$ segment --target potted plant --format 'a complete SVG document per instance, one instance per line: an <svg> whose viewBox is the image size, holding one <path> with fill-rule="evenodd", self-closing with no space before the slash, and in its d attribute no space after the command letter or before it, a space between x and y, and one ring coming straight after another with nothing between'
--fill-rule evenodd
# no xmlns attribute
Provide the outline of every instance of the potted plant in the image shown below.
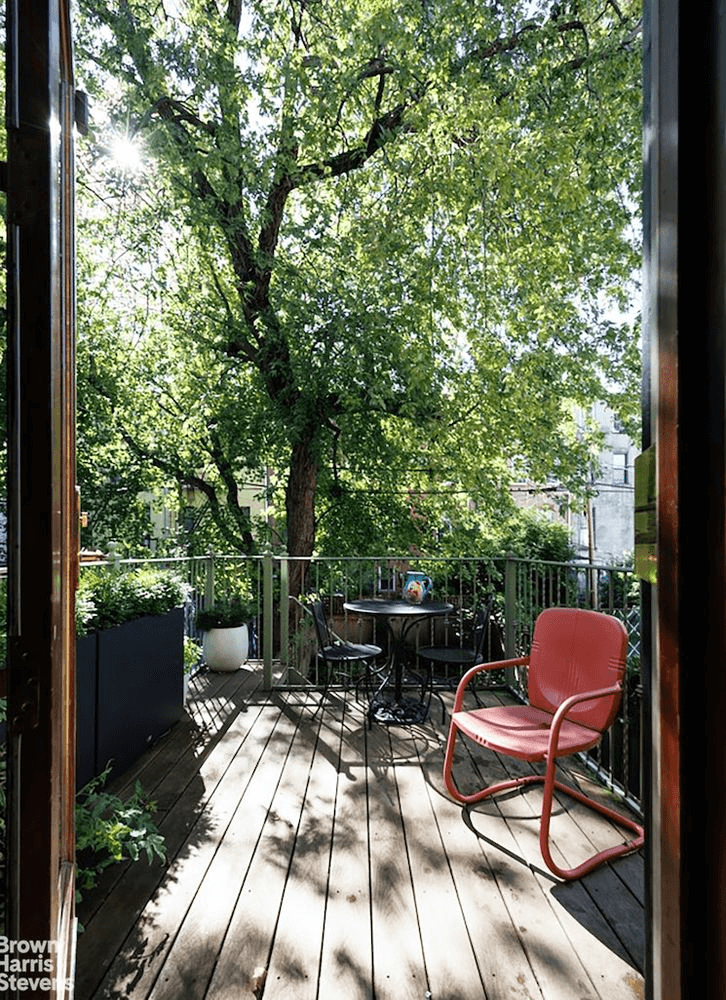
<svg viewBox="0 0 726 1000"><path fill-rule="evenodd" d="M197 612L196 621L197 628L203 631L203 657L210 670L223 672L236 670L247 660L249 653L249 631L248 624L254 617L257 610L255 602L238 595L217 603L214 607Z"/></svg>
<svg viewBox="0 0 726 1000"><path fill-rule="evenodd" d="M132 765L144 750L180 718L183 701L183 669L184 607L188 592L187 584L171 572L146 567L123 572L105 567L85 569L81 574L77 602L77 782L79 786L101 772L112 759L115 777Z"/></svg>

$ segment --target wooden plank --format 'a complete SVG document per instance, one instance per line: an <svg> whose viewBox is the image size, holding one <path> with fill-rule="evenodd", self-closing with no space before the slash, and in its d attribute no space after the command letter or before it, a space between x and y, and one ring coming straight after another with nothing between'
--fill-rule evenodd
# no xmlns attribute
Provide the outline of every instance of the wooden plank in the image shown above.
<svg viewBox="0 0 726 1000"><path fill-rule="evenodd" d="M607 865L592 872L582 880L581 885L588 896L588 909L602 915L608 926L617 937L618 946L611 949L631 964L636 972L642 975L645 969L645 924L643 907L624 883L620 880L611 866ZM619 867L620 862L616 862L614 866Z"/></svg>
<svg viewBox="0 0 726 1000"><path fill-rule="evenodd" d="M118 954L96 992L98 996L146 997L173 942L177 931L213 860L223 833L231 821L240 799L254 777L260 783L259 759L280 721L279 708L265 706L251 726L248 718L241 716L219 742L215 753L200 770L199 780L191 783L164 826L165 831L174 822L180 846L164 877L146 897L148 902L122 947L118 938L127 932L127 924L120 925L118 915L128 904L126 885L144 877L151 870L138 863L130 869L119 891L110 896L103 907L104 925L92 927L92 941L81 939L80 966L87 977L94 976L94 959L101 970L108 962L108 955ZM97 954L89 953L92 942Z"/></svg>
<svg viewBox="0 0 726 1000"><path fill-rule="evenodd" d="M229 915L223 939L219 943L218 952L206 995L215 1000L239 1000L256 995L265 979L303 809L308 781L316 747L320 716L312 716L308 707L297 708L293 699L282 709L287 723L295 728L294 737L261 827L258 821L258 808L254 798L246 801L240 815L248 836L232 849L241 858L251 858L248 869L237 876L234 908ZM181 995L178 983L171 981L169 989L151 995L155 998L176 998ZM213 936L207 919L203 932L210 943L216 939L216 930ZM185 984L184 998L203 994L190 993ZM250 831L260 833L254 841L248 835ZM227 851L228 832L221 849ZM322 893L316 905L322 910ZM315 916L310 914L313 925L317 923Z"/></svg>
<svg viewBox="0 0 726 1000"><path fill-rule="evenodd" d="M178 929L172 946L149 995L154 1000L183 997L188 1000L204 997L218 960L227 969L228 964L219 953L241 896L247 892L249 874L258 858L255 849L267 826L274 825L274 835L285 836L285 820L278 816L280 789L288 762L295 762L298 750L297 723L274 706L269 709L277 718L265 753L261 758L242 793L233 787L226 789L228 798L233 804L233 813L227 826L213 831L214 855L205 870L187 912L176 925ZM266 944L265 933L256 929L252 919L247 936L231 934L235 953L230 975L242 950ZM257 907L261 915L275 895L261 885ZM173 895L175 887L170 884L169 891Z"/></svg>
<svg viewBox="0 0 726 1000"><path fill-rule="evenodd" d="M473 832L463 822L461 806L450 798L444 787L442 773L443 747L426 751L421 760L436 827L451 871L469 939L474 951L487 998L507 997L531 1000L542 996L521 940L498 886L495 871Z"/></svg>
<svg viewBox="0 0 726 1000"><path fill-rule="evenodd" d="M294 854L284 895L265 987L265 996L271 1000L314 1000L318 996L321 953L325 927L330 925L329 878L335 878L335 862L330 867L334 840L340 841L339 783L341 743L347 715L344 702L334 698L327 702L312 768ZM332 995L343 998L350 996L346 972L359 966L358 953L366 949L353 933L346 941L346 961L334 983ZM367 903L367 855L366 851L364 893L358 885L352 909L364 908L369 942L370 930ZM345 839L359 840L361 815L358 810L352 831L345 831ZM370 969L370 943L367 944L368 964ZM320 986L321 995L325 995L325 986Z"/></svg>
<svg viewBox="0 0 726 1000"><path fill-rule="evenodd" d="M372 944L369 854L367 733L365 715L351 705L345 715L341 741L332 848L328 886L326 916L322 942L319 984L319 997L335 997L341 1000L370 1000L373 996L373 948Z"/></svg>
<svg viewBox="0 0 726 1000"><path fill-rule="evenodd" d="M223 732L238 711L245 711L248 704L261 698L266 699L267 695L261 688L262 676L259 668L242 668L229 675L204 672L195 676L190 685L192 697L187 706L187 712L202 732L214 734Z"/></svg>
<svg viewBox="0 0 726 1000"><path fill-rule="evenodd" d="M613 868L618 876L624 883L635 897L642 908L645 904L645 867L642 850L619 860Z"/></svg>
<svg viewBox="0 0 726 1000"><path fill-rule="evenodd" d="M416 741L417 754L408 766L397 767L395 774L405 833L407 854L411 872L429 989L433 997L445 996L450 1000L473 1000L484 995L484 987L440 834L426 788L419 757L426 744L420 736Z"/></svg>
<svg viewBox="0 0 726 1000"><path fill-rule="evenodd" d="M490 868L509 915L511 923L527 956L542 997L546 1000L580 1000L593 995L593 988L569 940L559 924L552 917L551 907L542 893L533 889L531 875L518 859L519 845L511 836L500 815L477 813L475 827L488 838L480 843L481 850ZM497 842L500 847L489 846Z"/></svg>
<svg viewBox="0 0 726 1000"><path fill-rule="evenodd" d="M278 1000L289 997L314 1000L317 995L320 944L324 923L331 834L331 819L335 803L336 774L318 745L313 759L286 883L284 887L278 919L271 945L272 949L265 973L266 977L265 996ZM340 738L339 720L335 720L334 733L330 728L331 719L328 715L319 735L319 740L337 742Z"/></svg>
<svg viewBox="0 0 726 1000"><path fill-rule="evenodd" d="M420 1000L426 993L427 985L423 953L418 928L418 922L394 773L392 741L398 738L375 724L369 735L369 765L373 774L369 785L370 868L372 913L374 994L377 1000Z"/></svg>

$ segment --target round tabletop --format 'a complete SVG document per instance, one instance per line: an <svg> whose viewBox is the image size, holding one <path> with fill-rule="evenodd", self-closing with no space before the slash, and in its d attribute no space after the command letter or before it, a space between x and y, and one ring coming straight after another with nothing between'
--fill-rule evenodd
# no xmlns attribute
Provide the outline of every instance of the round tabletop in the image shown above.
<svg viewBox="0 0 726 1000"><path fill-rule="evenodd" d="M445 614L453 610L453 605L445 602L427 601L418 604L414 604L398 599L362 599L353 601L345 602L343 606L345 610L359 613L386 616L432 616Z"/></svg>

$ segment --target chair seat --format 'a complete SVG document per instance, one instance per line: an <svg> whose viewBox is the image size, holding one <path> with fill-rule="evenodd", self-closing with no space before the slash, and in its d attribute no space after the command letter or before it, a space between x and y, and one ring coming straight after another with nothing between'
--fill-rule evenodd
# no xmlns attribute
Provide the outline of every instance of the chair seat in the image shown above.
<svg viewBox="0 0 726 1000"><path fill-rule="evenodd" d="M552 715L542 710L526 705L502 706L455 713L452 718L452 724L462 733L480 745L519 759L532 762L544 760L547 754ZM561 757L593 747L600 741L601 733L565 719L559 734L557 757Z"/></svg>
<svg viewBox="0 0 726 1000"><path fill-rule="evenodd" d="M426 647L418 650L419 657L434 662L460 666L469 664L474 665L476 657L476 652L472 649L437 647Z"/></svg>
<svg viewBox="0 0 726 1000"><path fill-rule="evenodd" d="M383 650L379 647L374 645L362 644L338 644L327 646L321 651L325 659L332 661L350 661L370 659L379 655Z"/></svg>

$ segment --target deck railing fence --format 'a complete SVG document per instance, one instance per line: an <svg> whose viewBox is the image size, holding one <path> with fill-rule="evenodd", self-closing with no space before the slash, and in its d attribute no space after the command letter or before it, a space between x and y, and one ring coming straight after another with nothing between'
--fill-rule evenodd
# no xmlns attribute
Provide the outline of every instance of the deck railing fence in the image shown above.
<svg viewBox="0 0 726 1000"><path fill-rule="evenodd" d="M541 610L554 606L579 606L614 615L625 623L629 637L627 680L620 716L600 747L588 759L601 778L638 808L642 797L642 689L640 671L640 610L638 581L630 568L527 560L511 556L495 558L442 558L384 555L377 557L293 557L269 551L253 556L208 554L204 556L117 560L105 564L119 572L148 564L175 572L188 583L190 592L186 618L186 633L196 639L195 613L239 593L256 601L258 611L251 625L251 656L260 660L264 683L268 689L318 685L316 642L309 617L292 597L312 593L321 596L334 632L353 641L383 643L374 620L346 613L344 603L357 598L399 596L407 571L422 571L432 578L435 599L451 602L455 610L445 619L433 619L412 632L415 646L465 644L477 601L493 598L492 612L483 655L487 661L518 656L529 651L534 623ZM526 698L526 670L486 675L486 683L507 687L521 698Z"/></svg>

